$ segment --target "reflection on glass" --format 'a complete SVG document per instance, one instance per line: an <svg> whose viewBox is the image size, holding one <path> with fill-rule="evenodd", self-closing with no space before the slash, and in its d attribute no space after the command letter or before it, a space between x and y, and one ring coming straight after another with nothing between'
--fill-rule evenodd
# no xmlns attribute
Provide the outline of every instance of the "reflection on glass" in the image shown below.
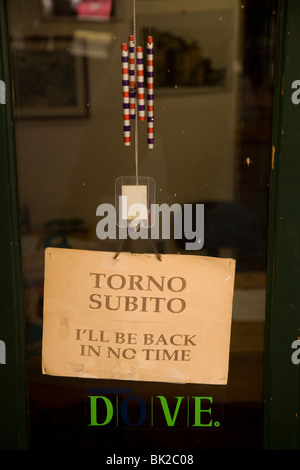
<svg viewBox="0 0 300 470"><path fill-rule="evenodd" d="M225 389L186 388L183 393L211 393L223 409L226 428L217 434L202 434L189 440L181 437L181 445L205 448L261 447L263 346L267 211L272 112L273 54L276 19L276 2L253 0L195 0L191 2L141 0L138 4L138 35L140 42L150 30L154 37L155 95L155 148L147 149L147 128L139 123L139 175L154 179L156 186L156 199L159 204L205 204L205 240L203 249L188 254L231 257L238 260L233 315L230 372L230 381ZM46 246L117 251L118 240L99 240L96 235L96 208L103 203L114 204L115 191L114 182L121 176L135 176L135 148L123 146L121 46L131 32L132 1L122 0L112 2L79 2L33 1L13 0L9 6L15 97L16 132L22 217L23 263L27 326L27 346L34 446L46 446L49 441L56 447L62 438L80 447L94 446L93 438L85 436L85 429L78 429L78 417L84 413L85 381L69 388L69 382L41 377L40 372L44 250ZM155 242L155 250L161 253L184 253L185 240L161 240ZM128 241L123 250L153 252L153 246L146 240ZM96 3L106 8L103 18L96 18ZM146 384L139 384L139 393L150 394ZM254 427L251 437L245 433L250 419ZM178 393L175 386L165 384L167 393ZM61 422L68 428L67 436L59 434ZM54 392L50 399L40 393L40 389ZM150 439L155 448L160 437L151 434ZM147 439L140 435L139 446L147 446ZM237 432L236 417L243 432ZM48 414L49 422L45 422L44 412ZM165 448L170 444L166 435Z"/></svg>

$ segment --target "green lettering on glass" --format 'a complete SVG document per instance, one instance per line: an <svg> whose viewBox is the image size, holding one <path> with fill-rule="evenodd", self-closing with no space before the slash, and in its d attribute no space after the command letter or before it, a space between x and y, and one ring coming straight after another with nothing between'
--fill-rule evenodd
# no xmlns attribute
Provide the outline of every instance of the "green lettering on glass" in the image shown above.
<svg viewBox="0 0 300 470"><path fill-rule="evenodd" d="M107 397L101 396L88 396L89 399L90 397L90 413L91 421L89 425L90 426L104 426L108 424L111 420L113 416L113 406L111 402ZM101 398L104 402L106 406L106 418L102 423L98 423L97 416L97 400Z"/></svg>

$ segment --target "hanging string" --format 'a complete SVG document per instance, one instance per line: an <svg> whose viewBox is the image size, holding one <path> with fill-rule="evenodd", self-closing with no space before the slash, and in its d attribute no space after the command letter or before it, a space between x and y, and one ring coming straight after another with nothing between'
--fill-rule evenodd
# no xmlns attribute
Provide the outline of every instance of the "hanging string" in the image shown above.
<svg viewBox="0 0 300 470"><path fill-rule="evenodd" d="M151 6L152 6L151 1L153 0L149 0L148 6L148 10L149 16L148 14L149 22L149 36L152 36L152 28L151 13L152 13Z"/></svg>
<svg viewBox="0 0 300 470"><path fill-rule="evenodd" d="M138 136L138 118L136 114L135 123L135 133L134 142L135 142L134 146L135 160L136 182L138 185L139 169L139 150L138 145L139 147ZM136 78L136 47L137 31L136 10L136 0L133 0L133 34L135 43L134 52L134 58L135 76ZM137 93L135 93L135 108L137 111ZM137 83L136 82L135 87L137 87Z"/></svg>

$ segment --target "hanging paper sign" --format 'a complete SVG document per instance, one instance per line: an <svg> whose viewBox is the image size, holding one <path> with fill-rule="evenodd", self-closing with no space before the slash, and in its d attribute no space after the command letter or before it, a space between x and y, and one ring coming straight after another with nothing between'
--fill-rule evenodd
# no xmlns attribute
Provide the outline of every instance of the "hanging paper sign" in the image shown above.
<svg viewBox="0 0 300 470"><path fill-rule="evenodd" d="M113 253L54 248L47 248L45 258L44 313L42 359L43 373L48 375L125 380L183 383L227 384L228 374L232 307L235 266L235 260L186 255L162 255L160 260L153 254L139 254L121 253L116 259Z"/></svg>

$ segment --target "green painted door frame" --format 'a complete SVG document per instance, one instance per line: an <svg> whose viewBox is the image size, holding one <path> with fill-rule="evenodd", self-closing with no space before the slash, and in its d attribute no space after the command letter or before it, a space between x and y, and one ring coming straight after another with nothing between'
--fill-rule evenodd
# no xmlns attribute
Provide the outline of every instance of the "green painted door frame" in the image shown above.
<svg viewBox="0 0 300 470"><path fill-rule="evenodd" d="M270 186L270 204L268 250L267 317L266 328L265 389L265 414L264 421L266 450L277 450L300 449L300 425L299 420L300 386L299 365L292 362L292 343L300 337L300 161L300 105L297 98L299 85L295 82L300 79L300 0L280 0L279 15L275 88L275 103L273 127L273 153Z"/></svg>
<svg viewBox="0 0 300 470"><path fill-rule="evenodd" d="M0 243L0 336L1 344L0 367L0 450L21 450L27 448L27 411L24 342L24 332L22 302L22 274L21 270L19 209L16 160L12 94L9 55L9 40L6 1L0 0L0 88L1 92L0 117L0 208L1 220Z"/></svg>

